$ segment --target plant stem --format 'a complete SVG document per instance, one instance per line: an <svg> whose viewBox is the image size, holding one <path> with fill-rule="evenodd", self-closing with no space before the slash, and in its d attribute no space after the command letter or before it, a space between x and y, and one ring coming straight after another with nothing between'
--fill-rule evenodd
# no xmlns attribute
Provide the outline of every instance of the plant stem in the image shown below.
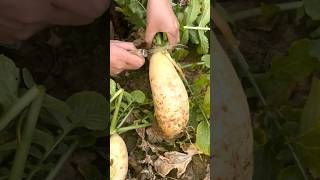
<svg viewBox="0 0 320 180"><path fill-rule="evenodd" d="M123 93L120 93L116 106L113 117L111 122L110 131L110 135L111 135L115 132L118 118L118 115L120 107L122 101Z"/></svg>
<svg viewBox="0 0 320 180"><path fill-rule="evenodd" d="M199 62L195 63L192 63L180 66L184 69L185 68L196 66L200 66L206 64L203 62Z"/></svg>
<svg viewBox="0 0 320 180"><path fill-rule="evenodd" d="M201 27L187 26L182 27L185 29L196 30L201 30L208 31L211 29L208 27Z"/></svg>
<svg viewBox="0 0 320 180"><path fill-rule="evenodd" d="M235 13L232 15L233 19L238 21L244 19L260 15L262 14L261 9L260 7L256 8L255 8L247 10L242 11ZM295 2L291 2L275 4L276 6L280 8L281 11L287 11L299 8L303 6L303 2L301 1L297 1Z"/></svg>
<svg viewBox="0 0 320 180"><path fill-rule="evenodd" d="M137 125L132 125L130 126L117 129L117 133L120 134L121 134L130 130L141 128L147 127L152 125L150 124L152 123L147 123L143 124Z"/></svg>
<svg viewBox="0 0 320 180"><path fill-rule="evenodd" d="M31 180L34 175L41 169L41 166L42 164L51 153L59 144L70 131L74 129L75 126L71 126L65 130L58 138L56 141L44 155L38 163L37 162L36 168L33 169L28 176L27 180Z"/></svg>
<svg viewBox="0 0 320 180"><path fill-rule="evenodd" d="M9 180L18 180L22 179L24 171L25 164L27 159L29 150L31 145L32 138L37 122L38 118L42 105L43 100L44 98L45 92L44 88L40 86L41 87L37 87L37 88L39 92L37 98L32 102L28 116L25 127L23 133L23 138L20 144L17 145L17 148L15 157L13 162L13 166L12 166L10 175Z"/></svg>
<svg viewBox="0 0 320 180"><path fill-rule="evenodd" d="M17 116L21 113L22 110L26 107L36 98L37 98L40 93L40 89L36 86L35 86L30 89L20 98L19 99L0 119L0 132Z"/></svg>
<svg viewBox="0 0 320 180"><path fill-rule="evenodd" d="M135 107L132 107L123 119L122 119L117 127L118 128L120 128L128 117L131 113L134 108Z"/></svg>
<svg viewBox="0 0 320 180"><path fill-rule="evenodd" d="M62 167L64 163L69 157L76 148L78 144L78 141L75 141L69 148L67 152L64 154L63 154L54 168L54 169L51 170L49 174L46 178L46 180L53 180Z"/></svg>
<svg viewBox="0 0 320 180"><path fill-rule="evenodd" d="M117 97L118 96L124 91L123 89L119 89L110 100L110 103L112 103Z"/></svg>

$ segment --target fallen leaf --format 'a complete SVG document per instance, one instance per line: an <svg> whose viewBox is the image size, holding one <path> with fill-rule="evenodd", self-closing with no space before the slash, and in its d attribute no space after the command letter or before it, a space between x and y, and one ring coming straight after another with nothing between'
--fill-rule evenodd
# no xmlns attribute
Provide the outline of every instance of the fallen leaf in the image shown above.
<svg viewBox="0 0 320 180"><path fill-rule="evenodd" d="M164 156L159 156L159 157L154 163L155 170L163 177L165 177L172 169L176 169L178 170L177 175L178 178L185 172L188 165L191 162L192 158L193 157L187 154L174 151L171 152L168 152L164 153Z"/></svg>

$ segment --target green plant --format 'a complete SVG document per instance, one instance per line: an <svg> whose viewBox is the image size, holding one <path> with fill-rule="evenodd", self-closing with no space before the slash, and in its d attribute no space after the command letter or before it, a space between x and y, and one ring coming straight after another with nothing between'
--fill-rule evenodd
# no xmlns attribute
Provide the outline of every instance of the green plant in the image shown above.
<svg viewBox="0 0 320 180"><path fill-rule="evenodd" d="M21 70L17 68L11 60L1 54L0 59L0 84L1 88L0 99L1 110L0 117L0 167L0 179L47 179L53 179L57 174L66 160L76 148L82 148L94 145L97 139L105 136L108 122L107 115L108 114L106 98L98 93L90 91L85 91L77 93L68 98L65 102L55 98L45 93L45 88L36 84L33 80L29 72L25 69ZM14 155L14 160L11 160L12 155ZM101 172L99 176L103 177Z"/></svg>

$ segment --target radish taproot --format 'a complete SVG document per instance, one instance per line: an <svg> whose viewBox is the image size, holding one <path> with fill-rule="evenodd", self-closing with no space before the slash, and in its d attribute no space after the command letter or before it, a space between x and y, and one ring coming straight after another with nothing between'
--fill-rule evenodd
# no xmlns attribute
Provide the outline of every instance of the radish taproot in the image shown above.
<svg viewBox="0 0 320 180"><path fill-rule="evenodd" d="M188 123L189 115L189 104L188 95L185 87L173 63L174 62L171 57L167 50L161 49L153 53L150 59L149 70L149 77L154 104L155 118L156 116L155 126L158 131L161 135L163 139L168 140L172 140L178 137L183 133Z"/></svg>
<svg viewBox="0 0 320 180"><path fill-rule="evenodd" d="M128 154L125 142L123 140L118 134L113 134L110 139L110 174L111 180L125 180L127 174L128 166Z"/></svg>

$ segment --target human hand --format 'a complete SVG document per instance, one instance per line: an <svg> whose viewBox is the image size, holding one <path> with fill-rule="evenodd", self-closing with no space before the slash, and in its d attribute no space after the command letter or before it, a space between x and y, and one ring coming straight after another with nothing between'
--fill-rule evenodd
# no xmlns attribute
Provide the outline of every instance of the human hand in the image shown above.
<svg viewBox="0 0 320 180"><path fill-rule="evenodd" d="M169 0L148 0L147 11L147 26L145 36L145 40L149 48L151 46L154 36L159 32L166 32L170 44L173 45L179 42L180 41L179 28L179 23L171 7Z"/></svg>
<svg viewBox="0 0 320 180"><path fill-rule="evenodd" d="M0 43L5 43L9 44L24 40L30 37L41 30L52 25L84 25L92 22L106 11L109 1L107 0L93 0L89 1L85 0L26 0L22 1L18 0L0 0Z"/></svg>
<svg viewBox="0 0 320 180"><path fill-rule="evenodd" d="M142 56L134 55L134 54L128 51L132 50L136 50L136 48L133 43L129 42L125 42L114 40L110 40L110 73L113 77L114 76L120 73L125 70L131 70L138 69L144 64L145 60Z"/></svg>

